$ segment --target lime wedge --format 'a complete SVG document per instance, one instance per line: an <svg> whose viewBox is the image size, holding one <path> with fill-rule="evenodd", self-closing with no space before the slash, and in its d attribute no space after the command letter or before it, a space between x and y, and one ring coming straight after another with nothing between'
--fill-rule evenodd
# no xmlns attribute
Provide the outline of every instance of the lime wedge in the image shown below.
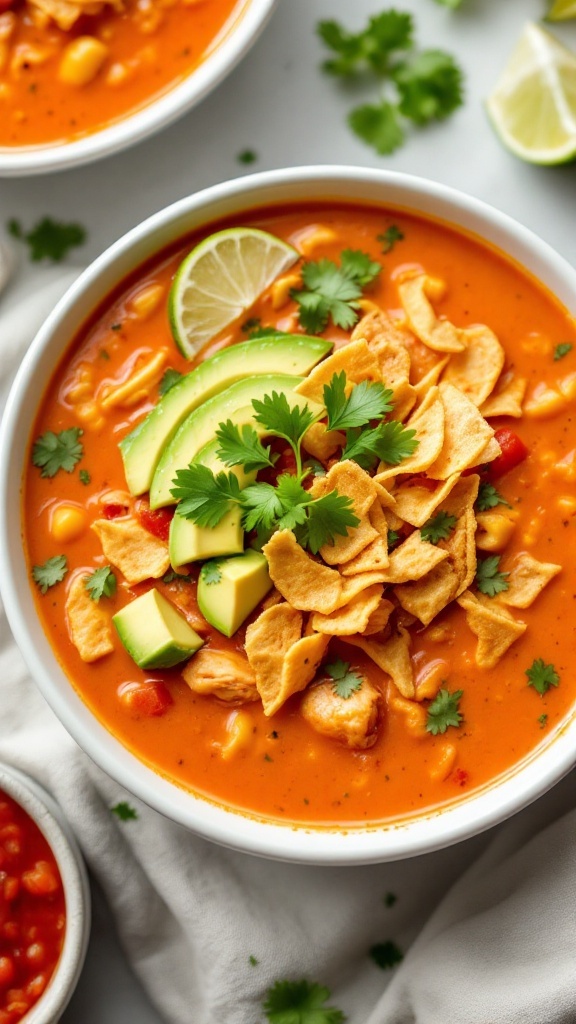
<svg viewBox="0 0 576 1024"><path fill-rule="evenodd" d="M301 257L296 249L265 231L251 228L234 228L216 232L201 242L184 260L177 271L169 297L169 317L175 341L181 352L189 358L194 357L211 339L248 309L277 276L295 263Z"/></svg>
<svg viewBox="0 0 576 1024"><path fill-rule="evenodd" d="M487 101L487 110L496 131L507 148L524 161L544 165L560 164L576 157L576 55L559 43L556 38L533 23L528 22L495 89Z"/></svg>
<svg viewBox="0 0 576 1024"><path fill-rule="evenodd" d="M576 18L576 0L556 0L551 5L547 15L547 20L552 21L561 21Z"/></svg>

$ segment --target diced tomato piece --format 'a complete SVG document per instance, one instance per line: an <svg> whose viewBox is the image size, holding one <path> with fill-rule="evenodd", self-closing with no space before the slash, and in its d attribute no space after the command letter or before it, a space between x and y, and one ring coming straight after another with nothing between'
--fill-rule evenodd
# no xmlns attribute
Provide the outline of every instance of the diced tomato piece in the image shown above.
<svg viewBox="0 0 576 1024"><path fill-rule="evenodd" d="M136 505L136 513L143 527L149 531L154 536L164 541L168 540L170 525L172 519L175 511L174 507L164 508L160 508L152 511L146 501L139 501Z"/></svg>
<svg viewBox="0 0 576 1024"><path fill-rule="evenodd" d="M529 449L515 432L508 428L497 429L494 436L501 449L501 455L491 462L489 466L487 476L489 480L495 480L502 476L526 459L529 453Z"/></svg>
<svg viewBox="0 0 576 1024"><path fill-rule="evenodd" d="M103 506L102 513L104 517L109 520L112 520L126 514L126 508L120 504L108 504Z"/></svg>
<svg viewBox="0 0 576 1024"><path fill-rule="evenodd" d="M122 684L118 690L119 699L125 708L133 715L146 717L161 716L172 705L173 700L167 687L162 681L154 680L148 680L144 682L133 681Z"/></svg>
<svg viewBox="0 0 576 1024"><path fill-rule="evenodd" d="M454 770L452 777L454 781L461 787L465 786L469 780L469 773L466 769L458 768Z"/></svg>

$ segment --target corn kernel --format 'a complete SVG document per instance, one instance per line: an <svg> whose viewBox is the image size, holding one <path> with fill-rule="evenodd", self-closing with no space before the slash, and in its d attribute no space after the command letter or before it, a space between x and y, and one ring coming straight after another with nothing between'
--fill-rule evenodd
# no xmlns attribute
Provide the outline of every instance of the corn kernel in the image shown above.
<svg viewBox="0 0 576 1024"><path fill-rule="evenodd" d="M409 734L417 738L423 738L427 736L426 725L426 711L422 706L399 695L393 696L389 699L389 706L402 714L406 728Z"/></svg>
<svg viewBox="0 0 576 1024"><path fill-rule="evenodd" d="M438 301L442 299L446 293L447 289L447 285L442 279L426 276L426 278L424 290L427 297L432 301Z"/></svg>
<svg viewBox="0 0 576 1024"><path fill-rule="evenodd" d="M434 659L433 661L426 663L418 674L415 682L416 692L415 696L417 701L428 699L433 699L437 694L450 669L447 661L443 659Z"/></svg>
<svg viewBox="0 0 576 1024"><path fill-rule="evenodd" d="M130 310L140 319L144 319L151 315L158 307L164 295L165 290L163 285L155 283L151 283L143 288L130 298L129 305Z"/></svg>
<svg viewBox="0 0 576 1024"><path fill-rule="evenodd" d="M453 770L457 755L457 749L455 745L451 743L444 743L440 749L439 755L435 765L429 767L428 771L430 778L434 781L444 781Z"/></svg>
<svg viewBox="0 0 576 1024"><path fill-rule="evenodd" d="M483 551L502 551L509 541L515 529L515 522L507 516L494 512L482 512L477 514L476 519L478 528L476 536L476 546Z"/></svg>
<svg viewBox="0 0 576 1024"><path fill-rule="evenodd" d="M523 412L527 417L532 418L541 419L553 416L566 406L566 400L565 396L555 389L543 383L535 388L532 394L525 402L523 408Z"/></svg>
<svg viewBox="0 0 576 1024"><path fill-rule="evenodd" d="M529 523L522 537L523 544L528 547L533 547L538 541L541 533L542 525L540 518L534 517Z"/></svg>
<svg viewBox="0 0 576 1024"><path fill-rule="evenodd" d="M85 381L80 381L66 392L66 398L70 403L74 405L92 396L92 385Z"/></svg>
<svg viewBox="0 0 576 1024"><path fill-rule="evenodd" d="M76 411L77 416L84 424L88 424L97 420L102 416L98 405L94 400L89 400L78 405Z"/></svg>
<svg viewBox="0 0 576 1024"><path fill-rule="evenodd" d="M291 289L296 288L301 283L299 274L288 274L276 281L271 287L271 299L273 310L279 310L289 301Z"/></svg>
<svg viewBox="0 0 576 1024"><path fill-rule="evenodd" d="M108 55L108 47L102 42L93 36L79 36L66 46L59 67L59 80L68 85L80 87L85 86L93 80L101 69Z"/></svg>
<svg viewBox="0 0 576 1024"><path fill-rule="evenodd" d="M554 465L552 470L553 474L571 483L576 480L576 450L573 449L562 459Z"/></svg>
<svg viewBox="0 0 576 1024"><path fill-rule="evenodd" d="M228 740L220 749L220 755L224 760L228 760L241 750L246 748L252 740L253 734L253 723L250 715L242 711L233 711L228 718L226 725L226 730L229 736Z"/></svg>
<svg viewBox="0 0 576 1024"><path fill-rule="evenodd" d="M430 627L427 631L425 635L428 640L435 643L447 643L454 639L454 634L452 629L446 625L438 625Z"/></svg>
<svg viewBox="0 0 576 1024"><path fill-rule="evenodd" d="M540 334L533 332L520 342L520 347L526 352L533 355L549 356L552 351L552 343L549 338Z"/></svg>
<svg viewBox="0 0 576 1024"><path fill-rule="evenodd" d="M557 499L557 506L562 514L571 516L576 514L576 497L565 495Z"/></svg>
<svg viewBox="0 0 576 1024"><path fill-rule="evenodd" d="M311 231L306 233L299 239L298 246L301 253L305 256L311 255L319 246L336 242L339 239L337 233L332 229L322 225L319 225Z"/></svg>
<svg viewBox="0 0 576 1024"><path fill-rule="evenodd" d="M122 85L132 77L133 73L133 69L129 68L126 64L119 62L115 62L109 69L106 75L106 84L110 86L115 87Z"/></svg>
<svg viewBox="0 0 576 1024"><path fill-rule="evenodd" d="M366 298L362 298L357 301L357 305L361 312L365 314L376 313L381 313L382 311L381 307L377 304L371 300Z"/></svg>
<svg viewBox="0 0 576 1024"><path fill-rule="evenodd" d="M562 394L570 401L576 399L576 373L574 372L557 381L557 385Z"/></svg>
<svg viewBox="0 0 576 1024"><path fill-rule="evenodd" d="M87 515L79 506L62 504L56 507L51 516L50 531L54 539L59 542L64 543L74 541L85 531L87 524Z"/></svg>

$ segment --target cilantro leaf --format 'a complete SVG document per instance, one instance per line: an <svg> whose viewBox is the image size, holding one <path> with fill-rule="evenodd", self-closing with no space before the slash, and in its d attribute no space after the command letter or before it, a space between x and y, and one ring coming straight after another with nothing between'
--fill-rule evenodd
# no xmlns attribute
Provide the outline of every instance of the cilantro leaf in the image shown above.
<svg viewBox="0 0 576 1024"><path fill-rule="evenodd" d="M262 482L258 482L247 487L242 493L242 500L245 510L243 518L244 527L248 531L255 529L271 530L284 511L276 489L273 485Z"/></svg>
<svg viewBox="0 0 576 1024"><path fill-rule="evenodd" d="M338 1008L325 1006L326 1001L330 996L330 990L324 986L305 980L298 981L278 981L267 991L263 1009L270 1024L344 1024L345 1016Z"/></svg>
<svg viewBox="0 0 576 1024"><path fill-rule="evenodd" d="M565 357L573 348L573 343L561 343L555 346L553 357L554 361L558 361Z"/></svg>
<svg viewBox="0 0 576 1024"><path fill-rule="evenodd" d="M211 560L204 563L201 570L200 575L204 583L208 585L213 585L219 583L222 578L222 574L219 562L215 560Z"/></svg>
<svg viewBox="0 0 576 1024"><path fill-rule="evenodd" d="M82 484L86 486L91 483L91 477L88 471L82 468L79 472L79 479Z"/></svg>
<svg viewBox="0 0 576 1024"><path fill-rule="evenodd" d="M457 523L457 518L443 511L441 511L429 519L421 528L421 539L435 545L441 540L447 539Z"/></svg>
<svg viewBox="0 0 576 1024"><path fill-rule="evenodd" d="M405 138L405 133L398 117L397 108L385 99L378 104L364 104L353 109L348 116L348 122L350 127L357 136L373 148L380 155L390 155L403 145Z"/></svg>
<svg viewBox="0 0 576 1024"><path fill-rule="evenodd" d="M505 578L509 576L509 572L499 572L500 556L491 556L484 559L478 560L475 581L480 592L490 597L493 597L502 592L508 590L509 584Z"/></svg>
<svg viewBox="0 0 576 1024"><path fill-rule="evenodd" d="M393 530L388 530L387 537L387 545L389 551L398 541L401 535L397 531Z"/></svg>
<svg viewBox="0 0 576 1024"><path fill-rule="evenodd" d="M91 574L85 578L85 587L91 599L97 602L103 597L112 597L116 591L117 583L115 575L109 564L97 569Z"/></svg>
<svg viewBox="0 0 576 1024"><path fill-rule="evenodd" d="M286 394L275 392L271 394L263 396L262 400L252 399L252 405L256 414L254 419L266 428L269 432L283 437L293 445L297 445L302 436L316 418L307 405L302 406L298 405L290 406Z"/></svg>
<svg viewBox="0 0 576 1024"><path fill-rule="evenodd" d="M458 9L462 4L463 0L436 0L437 3L453 10Z"/></svg>
<svg viewBox="0 0 576 1024"><path fill-rule="evenodd" d="M362 687L363 679L361 675L356 671L350 669L350 664L338 658L332 663L324 666L324 670L333 679L333 690L335 694L343 699L347 700Z"/></svg>
<svg viewBox="0 0 576 1024"><path fill-rule="evenodd" d="M451 693L446 688L441 688L436 697L429 706L426 725L426 730L433 735L444 734L449 727L458 727L462 721L463 717L458 708L459 702L463 695L463 691L459 690Z"/></svg>
<svg viewBox="0 0 576 1024"><path fill-rule="evenodd" d="M45 594L49 588L62 581L68 571L67 557L63 555L57 555L50 558L44 563L40 565L34 565L32 569L32 577L37 584L42 594Z"/></svg>
<svg viewBox="0 0 576 1024"><path fill-rule="evenodd" d="M251 164L257 161L258 155L254 150L246 149L238 153L237 158L238 162L242 164L247 165Z"/></svg>
<svg viewBox="0 0 576 1024"><path fill-rule="evenodd" d="M323 70L336 76L349 77L365 67L380 75L387 73L391 54L396 50L409 49L412 44L412 30L413 24L411 15L389 10L370 18L366 29L357 34L349 33L336 21L322 21L317 27L318 34L326 46L337 55L323 64Z"/></svg>
<svg viewBox="0 0 576 1024"><path fill-rule="evenodd" d="M121 821L138 820L138 815L136 811L131 805L124 801L123 801L110 808L111 812L117 816Z"/></svg>
<svg viewBox="0 0 576 1024"><path fill-rule="evenodd" d="M304 532L305 541L310 551L315 555L325 543L333 543L336 535L347 536L349 528L357 527L360 521L353 511L353 501L345 495L341 495L336 491L332 491L313 501L308 507L308 517Z"/></svg>
<svg viewBox="0 0 576 1024"><path fill-rule="evenodd" d="M86 238L86 230L79 224L58 222L49 217L43 217L29 232L25 232L17 219L10 220L8 224L8 231L15 238L28 244L30 260L35 262L45 259L55 262L60 262L71 248L83 244Z"/></svg>
<svg viewBox="0 0 576 1024"><path fill-rule="evenodd" d="M392 224L382 233L377 236L377 241L381 242L382 246L382 252L385 256L394 249L396 242L404 240L405 236L401 229L396 224Z"/></svg>
<svg viewBox="0 0 576 1024"><path fill-rule="evenodd" d="M240 502L240 486L235 474L221 472L215 475L210 468L192 462L186 469L177 470L170 493L178 502L176 513L182 517L191 520L201 527L215 527L234 504Z"/></svg>
<svg viewBox="0 0 576 1024"><path fill-rule="evenodd" d="M73 427L62 431L57 434L51 431L47 431L34 442L32 453L32 461L35 466L41 468L41 477L51 478L61 469L68 473L73 471L78 461L82 458L84 451L79 439L83 432L81 428Z"/></svg>
<svg viewBox="0 0 576 1024"><path fill-rule="evenodd" d="M192 578L189 575L181 574L172 569L167 572L164 575L161 579L163 584L169 584L173 582L179 582L189 584L193 582Z"/></svg>
<svg viewBox="0 0 576 1024"><path fill-rule="evenodd" d="M396 894L390 891L388 891L383 898L384 905L388 908L392 908L396 903L398 898Z"/></svg>
<svg viewBox="0 0 576 1024"><path fill-rule="evenodd" d="M419 442L415 437L416 430L404 427L402 423L394 420L390 420L360 434L347 433L347 443L342 453L342 459L351 458L364 468L369 468L375 457L388 465L397 465L412 454L417 449Z"/></svg>
<svg viewBox="0 0 576 1024"><path fill-rule="evenodd" d="M216 453L219 459L227 466L242 465L247 472L256 471L263 468L273 466L273 461L270 455L270 447L266 448L262 445L254 428L246 423L240 428L229 419L224 423L220 423L216 432L216 438L220 443Z"/></svg>
<svg viewBox="0 0 576 1024"><path fill-rule="evenodd" d="M548 719L548 715L544 713L544 714L540 715L538 719L538 723L539 723L541 729L544 729L547 725Z"/></svg>
<svg viewBox="0 0 576 1024"><path fill-rule="evenodd" d="M251 954L248 959L251 966L257 966L259 962L255 955Z"/></svg>
<svg viewBox="0 0 576 1024"><path fill-rule="evenodd" d="M159 395L162 397L182 378L183 374L173 368L169 367L165 371L159 383L158 387Z"/></svg>
<svg viewBox="0 0 576 1024"><path fill-rule="evenodd" d="M348 397L346 397L346 373L342 371L333 375L329 384L324 385L324 401L326 408L329 430L345 430L349 428L360 427L392 410L393 406L392 400L393 392L381 384L364 380L353 387Z"/></svg>
<svg viewBox="0 0 576 1024"><path fill-rule="evenodd" d="M542 696L552 687L557 687L560 681L560 677L556 671L553 664L546 664L541 657L534 660L531 666L525 672L528 678L528 685L533 686L536 691Z"/></svg>
<svg viewBox="0 0 576 1024"><path fill-rule="evenodd" d="M390 940L376 944L370 948L369 955L377 966L384 970L393 968L403 960L404 955L395 942Z"/></svg>
<svg viewBox="0 0 576 1024"><path fill-rule="evenodd" d="M298 478L289 474L283 474L276 480L276 492L283 509L283 513L277 523L279 529L288 529L293 530L296 526L303 525L307 519L306 507L310 505L312 499L310 495L302 486Z"/></svg>
<svg viewBox="0 0 576 1024"><path fill-rule="evenodd" d="M510 508L512 507L508 501L502 496L492 484L485 482L480 484L478 495L475 504L476 511L486 511L500 505Z"/></svg>
<svg viewBox="0 0 576 1024"><path fill-rule="evenodd" d="M314 334L319 333L327 326L330 316L335 325L348 330L358 321L357 300L362 296L362 289L374 280L381 269L380 265L361 252L353 250L346 250L342 253L340 266L327 258L304 263L302 269L303 289L292 289L291 296L299 306L299 320L304 329Z"/></svg>
<svg viewBox="0 0 576 1024"><path fill-rule="evenodd" d="M428 50L411 57L394 68L393 77L400 95L399 111L418 125L423 125L432 120L441 120L447 117L463 103L463 78L461 70L453 58L447 53L437 50Z"/></svg>
<svg viewBox="0 0 576 1024"><path fill-rule="evenodd" d="M381 264L371 259L369 255L359 250L346 249L341 252L341 269L347 277L354 281L363 288L372 283L381 271Z"/></svg>
<svg viewBox="0 0 576 1024"><path fill-rule="evenodd" d="M303 469L311 472L314 477L322 477L326 475L326 471L324 467L321 462L314 458L308 458L303 464Z"/></svg>

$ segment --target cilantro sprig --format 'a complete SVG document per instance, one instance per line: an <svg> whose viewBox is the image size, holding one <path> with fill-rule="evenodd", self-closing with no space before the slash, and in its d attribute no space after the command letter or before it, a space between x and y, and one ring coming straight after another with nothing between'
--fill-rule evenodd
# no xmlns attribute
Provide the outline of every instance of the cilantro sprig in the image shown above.
<svg viewBox="0 0 576 1024"><path fill-rule="evenodd" d="M554 347L553 360L558 361L562 359L571 352L573 348L573 344L568 342L560 343Z"/></svg>
<svg viewBox="0 0 576 1024"><path fill-rule="evenodd" d="M19 220L14 218L9 221L7 226L9 234L28 245L30 261L38 262L44 259L54 262L60 262L67 254L70 249L83 244L86 238L86 229L79 224L58 222L49 217L43 217L28 233L24 230Z"/></svg>
<svg viewBox="0 0 576 1024"><path fill-rule="evenodd" d="M350 664L339 658L332 663L324 666L324 671L330 676L333 681L333 690L335 694L345 700L349 699L353 694L361 689L363 681L362 676L355 670L350 668Z"/></svg>
<svg viewBox="0 0 576 1024"><path fill-rule="evenodd" d="M346 430L346 442L341 458L356 461L363 469L370 469L378 459L390 465L396 465L413 453L418 445L415 435L415 430L406 428L399 422L391 420L369 429L363 429L370 422L393 410L393 392L379 383L364 381L355 386L346 397L346 375L343 371L333 376L329 384L324 386L324 399L329 430Z"/></svg>
<svg viewBox="0 0 576 1024"><path fill-rule="evenodd" d="M134 808L126 801L122 801L110 808L111 813L115 814L119 820L125 822L138 819L138 814Z"/></svg>
<svg viewBox="0 0 576 1024"><path fill-rule="evenodd" d="M528 685L532 686L541 696L545 695L551 687L557 687L560 682L560 677L553 664L544 662L543 658L539 658L534 660L529 669L525 670L525 673L528 678Z"/></svg>
<svg viewBox="0 0 576 1024"><path fill-rule="evenodd" d="M507 580L509 572L499 572L500 556L491 556L484 559L478 559L475 581L479 591L487 596L492 598L509 589L509 584Z"/></svg>
<svg viewBox="0 0 576 1024"><path fill-rule="evenodd" d="M158 387L159 395L162 397L184 376L177 370L169 366L165 371L159 383Z"/></svg>
<svg viewBox="0 0 576 1024"><path fill-rule="evenodd" d="M500 505L510 508L512 507L509 503L491 483L484 482L480 484L478 495L475 504L475 509L480 512L487 511Z"/></svg>
<svg viewBox="0 0 576 1024"><path fill-rule="evenodd" d="M426 730L433 735L444 734L449 727L457 727L461 724L463 717L459 710L459 703L463 695L463 690L458 690L451 693L444 687L439 690L436 697L428 707Z"/></svg>
<svg viewBox="0 0 576 1024"><path fill-rule="evenodd" d="M55 555L42 564L34 565L32 569L32 576L39 588L41 593L45 594L47 590L63 580L68 571L67 557L63 555Z"/></svg>
<svg viewBox="0 0 576 1024"><path fill-rule="evenodd" d="M299 307L299 321L302 327L311 334L318 334L326 328L330 319L337 326L347 330L351 329L358 320L358 299L362 297L363 289L373 281L381 271L381 265L363 252L349 249L342 252L339 266L330 259L324 258L318 261L305 262L302 267L302 288L292 289L291 295Z"/></svg>
<svg viewBox="0 0 576 1024"><path fill-rule="evenodd" d="M92 600L98 603L102 597L111 597L115 594L117 587L117 582L116 577L110 565L99 568L85 578L85 588Z"/></svg>
<svg viewBox="0 0 576 1024"><path fill-rule="evenodd" d="M440 541L448 538L458 522L456 517L444 511L440 511L434 516L429 519L421 528L421 539L435 545Z"/></svg>
<svg viewBox="0 0 576 1024"><path fill-rule="evenodd" d="M79 439L83 432L81 428L73 427L63 430L57 434L52 431L47 431L34 442L32 452L32 459L33 465L41 469L41 476L51 478L61 469L68 473L72 472L84 453L83 446Z"/></svg>
<svg viewBox="0 0 576 1024"><path fill-rule="evenodd" d="M405 236L402 230L396 224L392 224L381 233L376 236L378 241L382 244L382 254L386 255L394 249L397 242L404 240Z"/></svg>
<svg viewBox="0 0 576 1024"><path fill-rule="evenodd" d="M342 1011L335 1007L331 1007L324 1005L330 996L330 990L324 986L304 979L296 981L277 981L268 991L262 1006L269 1024L343 1024L346 1019Z"/></svg>

